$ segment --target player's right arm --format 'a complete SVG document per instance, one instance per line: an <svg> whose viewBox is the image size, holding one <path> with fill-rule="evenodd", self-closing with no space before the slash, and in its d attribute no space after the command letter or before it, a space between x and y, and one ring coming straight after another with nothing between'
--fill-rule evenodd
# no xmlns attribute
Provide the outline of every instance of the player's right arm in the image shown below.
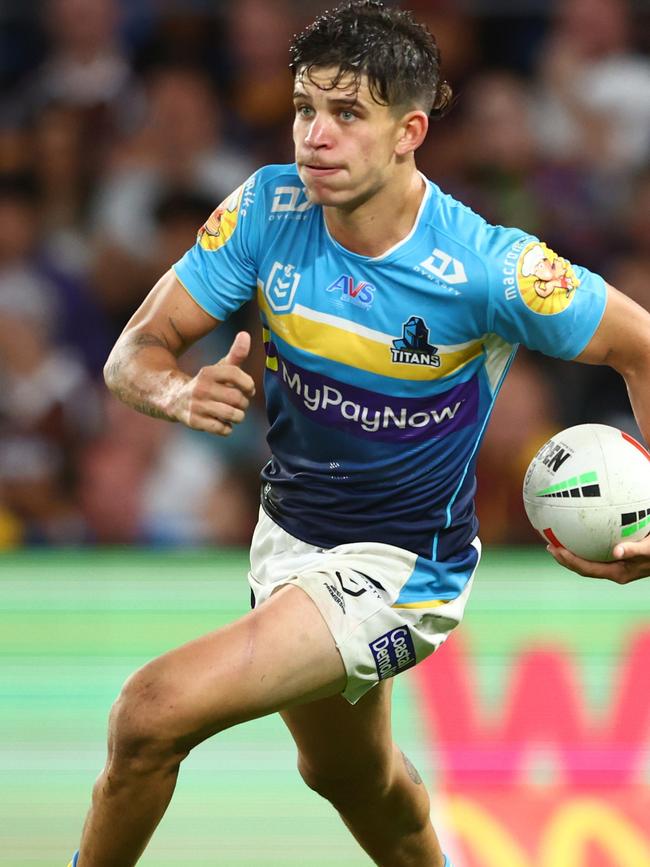
<svg viewBox="0 0 650 867"><path fill-rule="evenodd" d="M254 380L241 367L250 350L250 334L238 332L227 355L216 364L205 366L193 377L178 367L178 357L197 340L216 328L221 323L197 305L171 270L162 276L127 324L111 352L104 368L105 381L112 393L131 407L153 417L182 423L192 428L226 436L232 431L233 425L242 421L254 391Z"/></svg>

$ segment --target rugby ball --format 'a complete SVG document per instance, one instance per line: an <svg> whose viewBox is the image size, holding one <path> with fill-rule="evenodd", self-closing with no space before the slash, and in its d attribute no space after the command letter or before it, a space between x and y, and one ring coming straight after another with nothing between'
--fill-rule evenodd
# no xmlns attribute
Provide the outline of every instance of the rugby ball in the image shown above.
<svg viewBox="0 0 650 867"><path fill-rule="evenodd" d="M565 548L577 555L591 561L612 561L612 550L620 542L640 540L650 532L650 453L630 435L613 427L600 424L582 424L559 432L543 445L529 465L523 482L523 500L528 519L546 541Z"/></svg>

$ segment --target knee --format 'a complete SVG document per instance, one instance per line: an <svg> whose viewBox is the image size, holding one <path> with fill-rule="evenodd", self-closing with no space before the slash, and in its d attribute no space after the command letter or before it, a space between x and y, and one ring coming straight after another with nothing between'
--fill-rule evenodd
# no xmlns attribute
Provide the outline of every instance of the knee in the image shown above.
<svg viewBox="0 0 650 867"><path fill-rule="evenodd" d="M344 810L347 804L374 801L385 795L391 787L390 771L384 762L379 761L366 763L361 767L332 769L320 767L310 762L306 757L299 755L298 762L298 770L306 785L337 808Z"/></svg>
<svg viewBox="0 0 650 867"><path fill-rule="evenodd" d="M422 783L415 785L406 779L404 774L396 772L395 765L385 756L378 756L363 763L348 767L334 769L321 767L312 763L300 754L298 761L298 769L303 780L309 787L331 803L341 814L352 822L361 819L384 817L392 830L398 830L401 835L421 833L430 823L430 807L428 795Z"/></svg>
<svg viewBox="0 0 650 867"><path fill-rule="evenodd" d="M176 765L187 755L192 746L175 709L174 696L169 694L154 664L149 664L131 675L125 683L111 710L109 721L109 764L114 769L127 767L132 773L146 772Z"/></svg>

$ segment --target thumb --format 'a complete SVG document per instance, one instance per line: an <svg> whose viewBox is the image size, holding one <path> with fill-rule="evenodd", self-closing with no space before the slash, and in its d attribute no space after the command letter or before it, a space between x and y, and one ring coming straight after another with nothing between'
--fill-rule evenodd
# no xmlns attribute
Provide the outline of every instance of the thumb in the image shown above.
<svg viewBox="0 0 650 867"><path fill-rule="evenodd" d="M619 543L614 548L612 552L613 557L618 560L630 559L640 553L639 549L643 547L637 543L631 542L626 542L624 545Z"/></svg>
<svg viewBox="0 0 650 867"><path fill-rule="evenodd" d="M228 352L218 363L234 365L240 367L245 361L249 354L251 346L251 338L248 332L242 331L237 333Z"/></svg>

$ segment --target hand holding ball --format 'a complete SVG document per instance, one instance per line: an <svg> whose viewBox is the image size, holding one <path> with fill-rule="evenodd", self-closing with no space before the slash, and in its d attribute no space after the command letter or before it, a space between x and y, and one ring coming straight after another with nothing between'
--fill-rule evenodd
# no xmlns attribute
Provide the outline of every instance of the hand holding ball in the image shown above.
<svg viewBox="0 0 650 867"><path fill-rule="evenodd" d="M604 562L611 561L613 548L621 542L640 540L650 532L650 453L631 436L615 428L599 424L583 424L561 431L544 444L531 462L525 475L523 489L524 507L531 523L547 542L562 547L587 560Z"/></svg>

